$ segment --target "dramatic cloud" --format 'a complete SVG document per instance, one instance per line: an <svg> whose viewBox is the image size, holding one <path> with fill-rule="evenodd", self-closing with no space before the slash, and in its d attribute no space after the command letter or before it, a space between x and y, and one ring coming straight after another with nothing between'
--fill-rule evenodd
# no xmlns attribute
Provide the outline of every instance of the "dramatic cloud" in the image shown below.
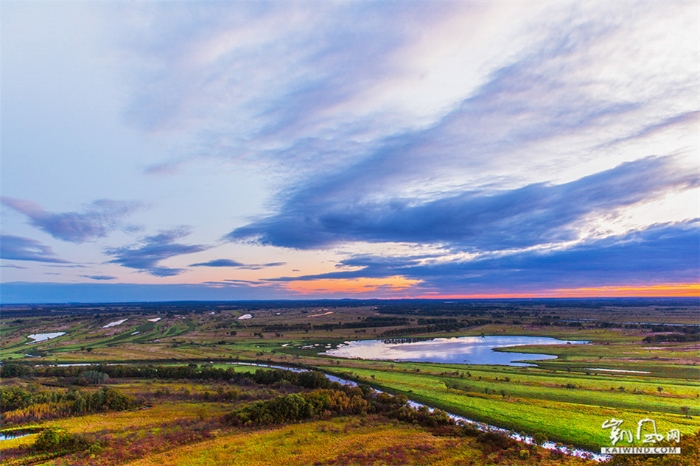
<svg viewBox="0 0 700 466"><path fill-rule="evenodd" d="M69 262L56 257L56 255L50 247L32 239L10 235L0 235L0 258L8 260L14 260L31 261L51 263L69 263Z"/></svg>
<svg viewBox="0 0 700 466"><path fill-rule="evenodd" d="M277 262L261 264L246 264L238 262L233 260L227 259L217 259L206 262L190 264L191 267L229 267L245 269L252 270L257 270L269 267L274 267L284 265L286 264L283 262Z"/></svg>
<svg viewBox="0 0 700 466"><path fill-rule="evenodd" d="M700 279L698 259L700 255L700 220L678 224L654 226L646 230L584 242L568 248L554 248L547 250L529 250L506 254L486 254L471 260L458 260L446 261L441 258L396 258L369 256L354 257L342 262L339 266L356 268L352 270L297 277L286 277L272 280L289 282L327 280L349 280L361 278L385 278L398 276L424 280L419 289L446 294L453 293L523 291L617 284L651 285L657 283L697 283Z"/></svg>
<svg viewBox="0 0 700 466"><path fill-rule="evenodd" d="M141 204L134 202L117 201L104 199L95 201L85 208L83 212L50 213L44 210L38 205L30 201L5 197L1 197L2 204L11 208L27 216L30 220L30 224L58 239L80 244L90 240L107 236L112 231L121 227L123 219L141 206Z"/></svg>
<svg viewBox="0 0 700 466"><path fill-rule="evenodd" d="M147 237L140 243L135 245L115 248L108 248L104 252L116 258L108 262L119 264L125 267L136 269L158 277L166 277L181 274L186 269L158 266L159 262L172 257L199 252L209 249L209 246L197 245L188 245L175 242L189 234L189 230L181 228L162 232L157 235Z"/></svg>
<svg viewBox="0 0 700 466"><path fill-rule="evenodd" d="M576 8L557 10L540 27L545 40L534 40L517 57L494 68L482 83L437 114L430 125L373 135L359 149L351 143L342 156L335 149L324 156L338 164L334 168L324 165L300 182L278 193L275 208L278 214L261 218L228 234L229 241L256 239L260 244L305 249L324 248L354 242L390 242L435 243L465 251L489 251L575 240L589 234L601 234L592 223L607 229L631 207L698 187L698 166L693 157L698 144L687 136L698 129L698 101L692 90L697 88L698 80L685 63L698 52L682 45L681 36L673 33L656 45L668 55L653 57L666 66L650 68L632 37L645 42L656 29L653 8L642 8L630 17L614 7L599 9ZM298 150L307 154L320 150L309 138L298 141ZM682 6L674 4L669 20L683 27ZM616 73L600 72L614 65ZM400 43L410 50L411 41ZM282 149L279 157L290 155Z"/></svg>
<svg viewBox="0 0 700 466"><path fill-rule="evenodd" d="M472 191L423 203L410 199L391 199L381 202L374 202L328 196L330 182L308 188L291 199L280 214L234 230L228 237L232 240L256 238L263 244L306 249L354 241L387 242L443 243L467 251L501 250L577 239L579 223L589 216L610 214L616 209L651 199L669 190L691 188L700 185L700 176L697 171L689 173L673 165L672 158L647 158L627 163L613 169L561 185L535 184L505 192L489 193Z"/></svg>
<svg viewBox="0 0 700 466"><path fill-rule="evenodd" d="M55 10L41 2L15 2L3 11L7 31L3 31L3 118L12 126L3 136L4 194L3 231L22 235L27 223L53 236L42 243L8 246L18 256L60 262L49 246L87 268L65 271L61 279L93 282L81 291L109 290L123 280L141 283L208 281L177 296L238 296L297 297L302 294L340 297L345 293L379 296L494 292L510 288L526 292L559 288L685 284L697 281L698 228L700 97L700 45L691 38L699 28L696 4L682 0L666 2L391 2L370 0L359 2L77 2ZM186 230L171 230L140 239L119 240L131 216L152 233L180 224L193 225L197 232L185 241ZM140 204L103 200L76 209L75 199L143 199L150 215L137 217ZM33 271L4 268L3 279L27 279ZM223 236L225 252L179 256L203 251ZM104 249L99 239L111 234L114 247ZM106 261L126 267L101 270ZM59 240L82 244L58 248ZM45 263L35 273L42 281Z"/></svg>

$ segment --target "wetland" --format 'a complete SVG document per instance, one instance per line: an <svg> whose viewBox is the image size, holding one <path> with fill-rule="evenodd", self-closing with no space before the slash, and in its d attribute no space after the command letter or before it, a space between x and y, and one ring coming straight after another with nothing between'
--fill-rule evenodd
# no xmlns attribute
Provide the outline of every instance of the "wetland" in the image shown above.
<svg viewBox="0 0 700 466"><path fill-rule="evenodd" d="M700 328L695 321L700 308L693 300L442 302L401 300L366 302L233 302L108 305L67 305L3 308L0 320L0 382L3 429L38 429L42 432L0 441L3 464L225 464L235 457L247 464L480 464L587 464L605 457L586 457L611 441L602 424L613 417L633 426L642 418L654 419L660 432L680 431L682 448L691 453L700 441ZM41 450L47 436L65 443L65 450ZM26 354L27 335L50 334L58 335L32 343L31 354ZM677 464L700 464L692 454ZM317 412L318 403L331 403Z"/></svg>

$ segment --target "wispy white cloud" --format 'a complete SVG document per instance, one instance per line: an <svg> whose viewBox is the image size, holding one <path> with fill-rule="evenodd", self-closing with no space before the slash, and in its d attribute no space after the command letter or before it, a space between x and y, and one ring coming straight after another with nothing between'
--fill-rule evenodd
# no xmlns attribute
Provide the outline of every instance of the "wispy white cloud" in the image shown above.
<svg viewBox="0 0 700 466"><path fill-rule="evenodd" d="M552 168L564 161L593 173L636 157L623 152L603 163L593 149L697 109L697 76L687 64L697 58L697 50L686 40L691 6L681 3L661 7L643 3L592 7L582 3L540 4L521 9L512 5L447 2L437 4L365 2L308 7L305 3L238 3L233 6L192 5L149 11L147 35L140 36L133 50L151 63L137 78L138 88L128 119L150 131L184 130L193 135L189 150L179 157L201 156L259 163L268 162L279 173L311 176L351 166L365 159L382 169L375 154L395 146L398 153L388 161L393 177L383 172L385 189L414 189L417 175L431 175L427 189L467 183L485 183L497 176L520 184L544 177L571 177L572 171ZM165 172L183 158L174 157L169 163L156 165L150 171ZM503 167L516 162L517 174ZM517 162L528 159L529 167Z"/></svg>
<svg viewBox="0 0 700 466"><path fill-rule="evenodd" d="M278 173L311 171L351 163L384 137L433 122L479 84L497 54L513 48L502 39L508 32L491 33L485 23L495 24L505 16L503 11L480 4L442 2L437 4L391 2L310 4L277 2L264 4L238 3L233 5L189 4L147 11L128 34L138 38L129 50L143 59L136 62L136 92L126 118L144 130L166 133L189 131L195 135L188 152L179 156L212 156L240 161L269 162ZM166 172L169 165L158 164L149 172Z"/></svg>

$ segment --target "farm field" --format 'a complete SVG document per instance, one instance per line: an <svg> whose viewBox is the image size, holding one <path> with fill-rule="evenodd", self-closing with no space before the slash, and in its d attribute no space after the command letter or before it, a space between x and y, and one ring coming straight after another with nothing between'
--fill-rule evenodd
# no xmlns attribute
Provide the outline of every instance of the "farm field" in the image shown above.
<svg viewBox="0 0 700 466"><path fill-rule="evenodd" d="M690 443L700 431L700 345L695 317L699 307L685 303L651 303L643 300L576 307L570 303L471 303L444 305L412 302L328 303L174 303L170 305L55 307L28 310L3 308L0 324L3 392L15 387L35 394L52 387L66 396L43 402L53 408L24 407L24 414L3 407L3 428L35 427L33 434L0 442L4 464L59 464L63 457L51 458L33 449L42 429L53 428L88 439L82 449L67 451L65 458L78 464L230 464L265 464L265 457L289 464L499 464L498 453L511 464L583 464L584 460L522 443L495 446L477 435L444 434L430 426L408 423L381 413L319 415L277 425L235 426L222 420L236 408L311 389L282 380L270 384L250 380L257 373L276 370L248 364L315 369L480 422L594 452L611 445L610 431L601 427L609 419L624 420L624 426L635 431L639 420L653 419L660 434L675 430ZM396 343L438 338L487 335L543 336L589 343L510 347L497 350L552 355L557 357L517 366L347 359L320 354L350 340L377 339ZM69 412L75 390L95 392L111 387L135 403L115 413L101 405L92 412ZM196 377L165 376L179 368L202 372ZM35 343L28 335L64 333ZM61 416L44 415L52 410L64 412ZM128 367L149 368L129 374ZM681 455L679 464L694 464ZM226 381L216 379L220 373L228 374ZM146 447L145 437L158 448ZM317 444L334 445L319 451ZM237 319L251 313L252 319Z"/></svg>

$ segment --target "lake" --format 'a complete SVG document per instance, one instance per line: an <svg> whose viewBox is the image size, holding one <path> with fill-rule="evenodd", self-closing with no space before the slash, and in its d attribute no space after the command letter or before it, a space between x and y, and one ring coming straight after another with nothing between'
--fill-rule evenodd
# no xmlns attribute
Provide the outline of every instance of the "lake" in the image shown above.
<svg viewBox="0 0 700 466"><path fill-rule="evenodd" d="M457 364L475 364L527 366L531 364L516 361L527 360L537 360L556 359L555 355L493 351L498 348L527 345L554 345L587 343L587 341L578 341L560 340L548 337L512 336L486 336L484 337L471 337L437 338L429 340L403 343L395 340L377 340L349 341L321 354L337 357L381 360L446 363Z"/></svg>

